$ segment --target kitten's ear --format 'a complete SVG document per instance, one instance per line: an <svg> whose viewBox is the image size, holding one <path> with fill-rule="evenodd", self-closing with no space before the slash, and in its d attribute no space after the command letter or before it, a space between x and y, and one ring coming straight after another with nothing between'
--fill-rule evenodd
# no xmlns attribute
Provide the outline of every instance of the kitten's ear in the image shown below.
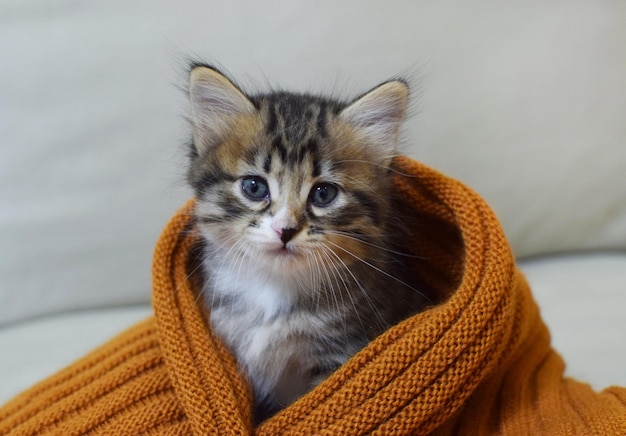
<svg viewBox="0 0 626 436"><path fill-rule="evenodd" d="M395 153L395 148L399 129L407 109L409 92L407 84L399 80L394 80L382 84L355 100L340 112L340 118L361 130L372 142L373 150L387 165Z"/></svg>
<svg viewBox="0 0 626 436"><path fill-rule="evenodd" d="M217 145L228 132L234 119L239 115L255 112L255 108L251 101L230 80L217 70L204 66L198 66L191 69L189 91L191 106L191 115L194 131L194 141L197 151L201 154L209 148Z"/></svg>

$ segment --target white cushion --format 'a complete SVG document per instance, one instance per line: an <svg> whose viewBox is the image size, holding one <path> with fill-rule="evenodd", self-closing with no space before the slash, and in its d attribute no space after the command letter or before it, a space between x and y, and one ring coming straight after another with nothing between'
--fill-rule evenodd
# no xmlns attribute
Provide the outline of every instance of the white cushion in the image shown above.
<svg viewBox="0 0 626 436"><path fill-rule="evenodd" d="M34 320L0 328L0 349L2 353L0 360L0 404L44 378L55 373L133 324L151 315L151 309L147 305L121 308L94 310L62 314Z"/></svg>
<svg viewBox="0 0 626 436"><path fill-rule="evenodd" d="M623 126L626 106L626 32L621 5L611 0L559 3L536 0L517 2L464 1L368 3L357 1L300 4L279 0L272 2L212 2L189 0L173 3L148 1L87 2L28 0L0 1L0 246L0 324L59 311L147 302L149 298L151 252L162 226L191 193L184 186L187 132L185 95L176 86L184 84L187 52L219 61L249 89L267 89L266 83L298 90L327 91L348 97L392 76L405 73L414 77L414 109L406 128L404 151L462 180L483 194L497 211L518 256L583 248L626 248L626 131Z"/></svg>
<svg viewBox="0 0 626 436"><path fill-rule="evenodd" d="M583 381L588 381L597 389L613 385L626 386L626 317L624 313L624 304L626 300L626 253L594 253L588 254L566 255L529 259L519 263L526 275L540 308L542 316L550 329L553 345L565 360L567 365L566 374Z"/></svg>

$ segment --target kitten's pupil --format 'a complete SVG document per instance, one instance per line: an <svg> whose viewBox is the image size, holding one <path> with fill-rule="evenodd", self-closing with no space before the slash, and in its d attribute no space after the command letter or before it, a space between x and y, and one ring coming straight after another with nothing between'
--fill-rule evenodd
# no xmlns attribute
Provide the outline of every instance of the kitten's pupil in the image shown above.
<svg viewBox="0 0 626 436"><path fill-rule="evenodd" d="M269 189L267 183L262 178L255 176L250 176L242 179L241 186L242 191L247 198L254 201L259 201L264 200L269 197Z"/></svg>
<svg viewBox="0 0 626 436"><path fill-rule="evenodd" d="M314 186L311 192L311 199L312 203L316 206L321 207L329 206L336 198L338 194L338 189L336 185L329 183L321 183L315 186Z"/></svg>

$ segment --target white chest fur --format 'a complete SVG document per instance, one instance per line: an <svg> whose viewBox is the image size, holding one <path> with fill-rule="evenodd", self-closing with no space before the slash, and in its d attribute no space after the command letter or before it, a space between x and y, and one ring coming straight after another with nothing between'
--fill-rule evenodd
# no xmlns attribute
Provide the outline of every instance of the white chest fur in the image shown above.
<svg viewBox="0 0 626 436"><path fill-rule="evenodd" d="M325 321L323 316L306 311L295 310L295 290L288 281L274 281L238 271L236 275L232 274L230 269L212 270L213 292L207 303L211 309L211 322L215 331L227 344L235 354L241 367L248 375L254 387L257 397L270 396L279 403L288 404L312 387L310 368L315 365L311 360L311 353L305 338L308 332L317 331L324 328Z"/></svg>

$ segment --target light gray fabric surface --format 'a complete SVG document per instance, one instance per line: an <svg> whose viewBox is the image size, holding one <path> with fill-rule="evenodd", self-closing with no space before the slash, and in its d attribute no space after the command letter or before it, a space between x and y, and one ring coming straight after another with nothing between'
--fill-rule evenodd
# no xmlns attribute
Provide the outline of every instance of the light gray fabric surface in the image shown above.
<svg viewBox="0 0 626 436"><path fill-rule="evenodd" d="M414 104L404 132L403 152L460 179L483 195L497 213L518 256L593 249L626 251L626 2L614 0L556 2L438 1L227 1L184 0L175 2L147 1L3 0L0 4L0 337L0 387L5 397L15 381L36 378L109 336L108 315L113 330L134 320L103 311L102 324L80 314L55 318L50 328L47 316L81 310L149 304L152 248L167 220L191 193L184 185L187 134L184 86L187 57L196 55L223 66L249 90L266 90L271 85L349 97L397 74L412 78ZM529 275L557 343L570 362L571 371L603 385L623 374L626 358L620 333L626 331L626 319L614 310L626 307L626 279L601 261L579 269L585 277L565 275L542 258L529 265ZM44 354L34 334L39 329L48 334L56 352ZM601 298L588 294L587 280L592 280ZM31 355L34 371L26 370Z"/></svg>
<svg viewBox="0 0 626 436"><path fill-rule="evenodd" d="M243 1L224 2L191 0L168 2L4 0L0 6L0 323L63 310L145 302L149 297L149 274L152 246L169 215L190 195L183 182L187 135L185 96L178 86L185 84L185 59L190 53L219 62L249 89L267 89L268 84L300 90L325 91L350 96L392 76L405 73L413 77L413 111L405 126L405 152L462 180L484 195L498 214L518 255L588 248L626 248L626 128L626 3L617 1L528 2L460 1L339 2Z"/></svg>

